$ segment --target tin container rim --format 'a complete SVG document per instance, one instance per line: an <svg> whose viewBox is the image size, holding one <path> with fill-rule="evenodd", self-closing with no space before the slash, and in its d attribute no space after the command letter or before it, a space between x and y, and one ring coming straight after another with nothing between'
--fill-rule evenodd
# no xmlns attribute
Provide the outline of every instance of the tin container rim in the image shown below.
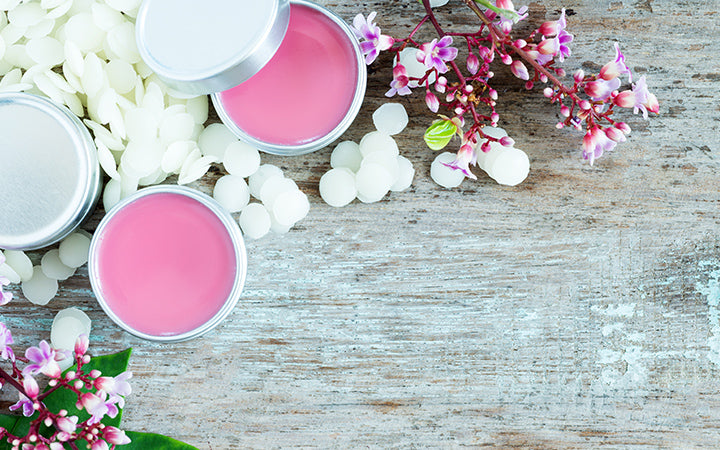
<svg viewBox="0 0 720 450"><path fill-rule="evenodd" d="M61 228L57 229L55 233L41 238L36 236L25 237L25 240L4 242L0 243L0 247L11 250L33 250L46 247L56 243L68 236L87 220L93 211L98 201L101 189L101 178L99 162L94 141L88 130L78 117L66 107L42 96L20 92L0 93L0 103L9 103L20 104L32 107L44 112L54 119L70 136L82 165L80 172L89 174L83 183L81 192L73 197L79 202L65 212L68 219Z"/></svg>
<svg viewBox="0 0 720 450"><path fill-rule="evenodd" d="M140 57L158 76L167 85L181 94L198 95L205 95L229 89L247 80L260 70L267 64L278 49L283 40L289 24L289 0L262 0L262 2L272 2L274 7L271 19L253 46L244 52L237 52L225 62L214 66L192 71L167 66L159 62L147 48L146 29L148 11L151 5L151 0L144 0L137 14L135 37Z"/></svg>
<svg viewBox="0 0 720 450"><path fill-rule="evenodd" d="M367 82L367 70L365 70L365 59L361 50L356 36L348 24L334 12L311 1L305 0L290 0L291 5L295 4L307 7L322 13L333 22L344 32L356 54L357 66L357 82L353 100L342 121L328 134L314 141L296 145L289 145L269 143L259 139L245 132L230 117L219 98L220 92L216 92L211 95L213 105L220 119L237 137L267 153L283 156L297 156L309 153L327 146L339 138L351 125L359 112L365 97Z"/></svg>
<svg viewBox="0 0 720 450"><path fill-rule="evenodd" d="M247 256L243 237L237 224L230 214L225 210L213 199L207 195L194 189L183 186L169 185L158 185L144 188L122 200L116 205L103 217L94 234L91 242L88 269L92 289L98 302L105 313L120 327L134 336L151 341L170 343L188 340L205 334L213 329L223 321L232 311L238 302L244 286L247 272ZM220 220L233 243L236 263L235 280L231 291L222 307L212 318L197 328L175 335L153 335L137 330L123 321L110 307L107 303L102 290L102 283L99 277L98 270L99 256L98 251L104 230L115 215L127 206L140 199L152 195L163 193L181 195L194 200L206 207Z"/></svg>

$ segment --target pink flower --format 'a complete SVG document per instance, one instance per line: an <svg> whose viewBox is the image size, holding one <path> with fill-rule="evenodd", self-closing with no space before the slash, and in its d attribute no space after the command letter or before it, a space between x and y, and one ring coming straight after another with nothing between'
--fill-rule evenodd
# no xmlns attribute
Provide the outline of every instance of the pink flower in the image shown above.
<svg viewBox="0 0 720 450"><path fill-rule="evenodd" d="M76 356L83 356L87 352L89 345L89 339L87 334L83 333L77 339L75 343L74 350Z"/></svg>
<svg viewBox="0 0 720 450"><path fill-rule="evenodd" d="M607 134L598 126L595 126L587 132L583 139L583 157L587 160L589 160L591 165L594 163L594 160L602 156L604 152L613 150L616 145L616 142L608 138Z"/></svg>
<svg viewBox="0 0 720 450"><path fill-rule="evenodd" d="M35 379L32 376L26 375L23 380L23 387L27 396L21 393L18 393L19 397L19 401L8 408L13 411L22 408L23 416L28 417L33 415L35 411L35 400L39 392L39 387Z"/></svg>
<svg viewBox="0 0 720 450"><path fill-rule="evenodd" d="M442 164L455 170L459 170L467 177L474 179L478 178L470 171L469 166L471 164L475 165L477 162L477 158L476 151L470 143L466 143L460 147L455 160L450 163L444 163Z"/></svg>
<svg viewBox="0 0 720 450"><path fill-rule="evenodd" d="M554 38L546 39L540 42L537 46L537 51L542 55L557 55L560 49L560 45L559 41L557 37Z"/></svg>
<svg viewBox="0 0 720 450"><path fill-rule="evenodd" d="M440 73L446 73L449 69L445 63L453 60L457 57L458 49L449 46L453 43L453 38L450 36L445 36L439 41L435 38L429 43L423 43L417 54L418 60L423 62L427 68L434 68Z"/></svg>
<svg viewBox="0 0 720 450"><path fill-rule="evenodd" d="M3 289L4 286L8 286L11 282L5 277L0 277L0 306L5 305L11 301L13 297L13 294L9 292L4 292ZM0 265L4 264L5 260L5 256L0 251Z"/></svg>
<svg viewBox="0 0 720 450"><path fill-rule="evenodd" d="M75 432L77 428L78 418L77 416L72 416L70 417L60 417L56 419L55 423L56 427L59 431L71 434Z"/></svg>
<svg viewBox="0 0 720 450"><path fill-rule="evenodd" d="M466 62L468 71L473 75L477 74L480 68L480 64L479 59L474 53L470 53L470 54L467 58Z"/></svg>
<svg viewBox="0 0 720 450"><path fill-rule="evenodd" d="M426 104L431 111L435 113L437 113L439 109L440 104L438 98L429 90L427 90L425 100Z"/></svg>
<svg viewBox="0 0 720 450"><path fill-rule="evenodd" d="M626 90L613 97L613 102L616 106L627 108L631 108L635 107L636 101L636 96L634 92L630 90Z"/></svg>
<svg viewBox="0 0 720 450"><path fill-rule="evenodd" d="M585 85L585 91L593 100L602 101L610 97L611 93L619 88L622 82L617 78L616 78L609 81L601 79L589 82Z"/></svg>
<svg viewBox="0 0 720 450"><path fill-rule="evenodd" d="M560 18L558 20L558 30L557 37L559 44L559 49L558 58L560 62L563 62L566 57L570 56L571 51L568 45L574 40L574 36L566 31L565 30L567 24L565 10L563 7Z"/></svg>
<svg viewBox="0 0 720 450"><path fill-rule="evenodd" d="M632 82L632 74L625 62L625 58L619 48L619 44L615 42L616 56L615 60L608 63L600 69L599 77L605 80L611 80L623 74L628 74L628 82Z"/></svg>
<svg viewBox="0 0 720 450"><path fill-rule="evenodd" d="M517 77L523 80L529 80L529 74L526 66L519 60L512 61L510 68L512 73Z"/></svg>
<svg viewBox="0 0 720 450"><path fill-rule="evenodd" d="M498 19L497 23L500 29L506 34L510 34L514 24L528 17L527 10L528 12L528 6L523 6L516 10L512 1L510 0L496 0L495 5L499 8L513 12L518 15L514 20L497 14L489 9L486 13L487 17L493 20L497 17Z"/></svg>
<svg viewBox="0 0 720 450"><path fill-rule="evenodd" d="M103 429L103 438L107 440L110 444L119 445L124 445L130 443L131 441L126 435L124 431L112 426L108 426Z"/></svg>
<svg viewBox="0 0 720 450"><path fill-rule="evenodd" d="M80 404L91 416L87 423L91 425L98 423L107 415L112 418L118 414L119 410L115 404L119 397L111 397L108 399L106 392L100 391L98 395L89 392L81 395Z"/></svg>
<svg viewBox="0 0 720 450"><path fill-rule="evenodd" d="M386 50L393 46L394 40L391 36L381 34L381 29L373 22L377 12L371 12L366 19L362 14L358 14L354 19L353 24L353 30L357 37L365 40L360 43L360 47L366 57L365 62L369 65L373 63L381 51Z"/></svg>
<svg viewBox="0 0 720 450"><path fill-rule="evenodd" d="M410 81L407 72L406 68L401 64L397 64L393 70L393 79L390 84L391 88L385 95L388 97L392 97L396 94L403 95L408 95L412 93L412 92L409 86Z"/></svg>
<svg viewBox="0 0 720 450"><path fill-rule="evenodd" d="M11 347L10 346L14 341L11 333L4 323L0 322L0 356L3 360L10 359L11 361L15 361L15 356Z"/></svg>
<svg viewBox="0 0 720 450"><path fill-rule="evenodd" d="M124 399L122 398L130 394L132 390L130 384L126 381L132 378L132 372L126 371L115 377L100 377L95 380L94 384L97 389L107 394L113 398L117 397L118 398L117 402L121 408L124 407Z"/></svg>
<svg viewBox="0 0 720 450"><path fill-rule="evenodd" d="M635 97L634 113L636 114L640 111L642 111L644 119L648 119L648 112L659 113L659 104L655 95L649 92L644 75L636 82L638 83L633 85L632 92L634 93Z"/></svg>
<svg viewBox="0 0 720 450"><path fill-rule="evenodd" d="M23 371L23 375L42 373L49 377L54 378L60 376L61 370L56 360L56 351L44 340L40 342L39 347L29 347L25 353L25 357L33 364L28 364Z"/></svg>
<svg viewBox="0 0 720 450"><path fill-rule="evenodd" d="M90 448L90 450L109 450L109 448L106 442L102 440L98 440L94 442Z"/></svg>

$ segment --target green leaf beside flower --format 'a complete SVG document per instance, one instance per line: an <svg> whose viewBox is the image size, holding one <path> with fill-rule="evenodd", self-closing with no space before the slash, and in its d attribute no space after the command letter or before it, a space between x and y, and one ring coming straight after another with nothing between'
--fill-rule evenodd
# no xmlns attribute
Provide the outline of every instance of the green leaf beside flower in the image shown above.
<svg viewBox="0 0 720 450"><path fill-rule="evenodd" d="M436 151L441 150L449 143L454 135L458 130L457 125L450 120L439 120L434 122L426 131L424 135L424 139L429 148Z"/></svg>

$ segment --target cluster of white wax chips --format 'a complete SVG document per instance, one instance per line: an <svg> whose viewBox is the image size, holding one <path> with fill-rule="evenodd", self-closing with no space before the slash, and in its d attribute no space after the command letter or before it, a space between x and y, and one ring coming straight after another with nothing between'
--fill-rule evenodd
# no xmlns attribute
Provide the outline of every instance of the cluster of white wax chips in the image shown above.
<svg viewBox="0 0 720 450"><path fill-rule="evenodd" d="M222 124L204 125L208 118L208 96L187 97L166 87L142 60L136 47L134 22L141 0L0 0L0 92L25 92L46 96L67 107L84 121L93 134L101 167L110 179L105 185L102 200L106 211L142 186L157 184L176 174L178 184L190 184L202 177L214 163L222 163L228 174L217 181L212 195L229 211L235 213L245 236L256 239L270 232L285 233L309 213L309 201L293 181L285 177L279 167L261 163L258 150L241 142ZM400 132L408 123L407 113L400 104L386 104L376 111L373 118L378 131L367 134L359 144L344 141L333 150L331 158L332 169L320 178L321 197L332 206L344 206L356 198L363 202L379 202L388 192L408 189L415 172L410 162L399 154L397 145L391 136ZM23 252L6 251L7 261L0 268L0 275L22 285L23 294L33 303L46 304L58 293L57 281L66 279L87 261L90 236L82 231L65 238L58 249L49 250L35 268ZM60 348L60 336L65 336L64 345L74 341L74 336L90 330L89 319L79 310L71 308L60 313L54 322L53 341ZM442 186L457 186L464 176L442 165L433 163L432 178ZM450 153L439 155L448 163ZM57 326L65 327L62 333L54 331ZM251 202L251 196L261 202Z"/></svg>

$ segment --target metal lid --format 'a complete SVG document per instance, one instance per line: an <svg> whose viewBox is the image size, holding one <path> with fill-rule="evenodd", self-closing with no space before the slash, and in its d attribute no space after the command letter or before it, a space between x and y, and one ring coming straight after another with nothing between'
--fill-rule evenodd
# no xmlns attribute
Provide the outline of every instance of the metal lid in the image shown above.
<svg viewBox="0 0 720 450"><path fill-rule="evenodd" d="M86 128L72 112L46 98L22 93L0 94L0 248L25 250L41 248L57 242L72 232L91 214L100 192L100 174L96 151L92 138Z"/></svg>
<svg viewBox="0 0 720 450"><path fill-rule="evenodd" d="M165 0L145 0L138 13L136 24L136 35L139 52L143 60L169 87L188 94L208 94L229 89L247 80L260 70L272 57L279 47L288 27L290 13L289 0Z"/></svg>

